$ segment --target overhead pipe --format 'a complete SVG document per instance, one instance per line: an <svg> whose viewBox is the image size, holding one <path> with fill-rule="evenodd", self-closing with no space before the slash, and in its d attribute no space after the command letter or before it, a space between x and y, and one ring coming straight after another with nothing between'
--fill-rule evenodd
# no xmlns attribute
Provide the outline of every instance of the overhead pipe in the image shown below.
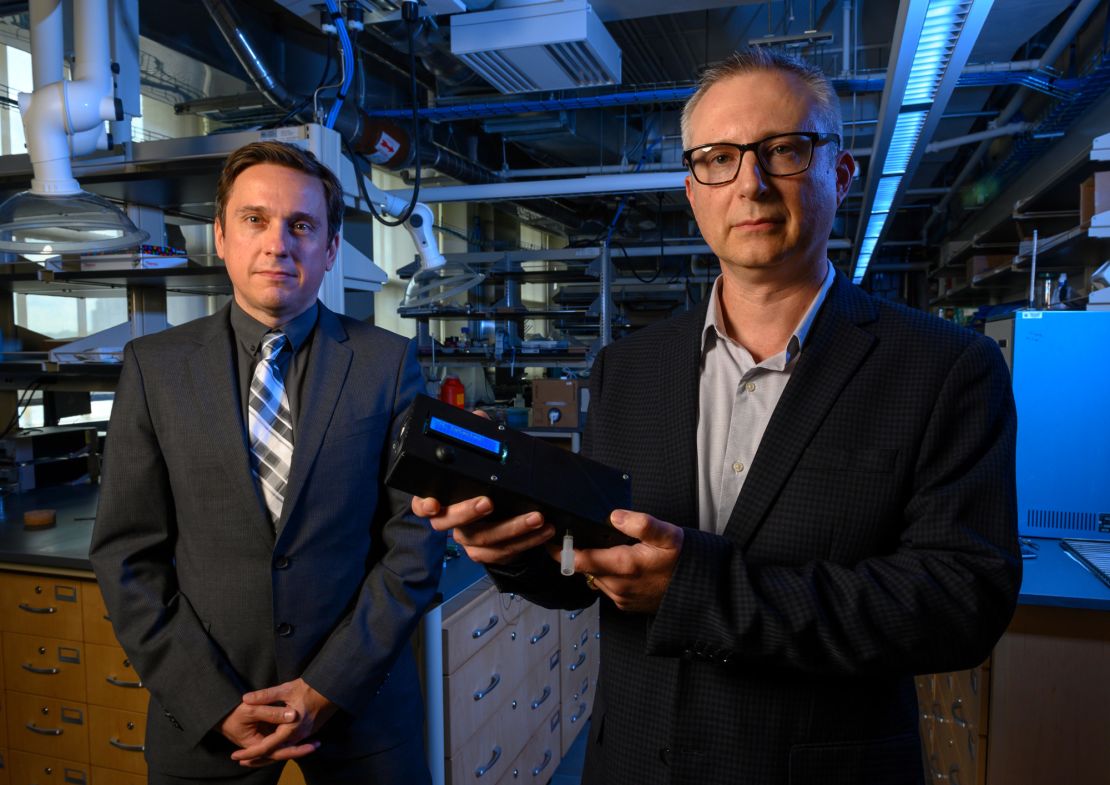
<svg viewBox="0 0 1110 785"><path fill-rule="evenodd" d="M1073 39L1099 4L1101 0L1079 0L1074 10L1037 63L1037 69L1052 66L1060 55ZM927 239L930 228L945 212L953 197L975 171L990 147L989 139L979 145L952 184L949 192L934 209L931 215L922 228L922 238ZM1018 89L1012 99L999 114L995 122L996 125L1005 124L1015 115L1028 95L1028 88L1023 86Z"/></svg>
<svg viewBox="0 0 1110 785"><path fill-rule="evenodd" d="M608 175L565 179L504 182L476 185L446 186L421 189L420 193L421 201L428 203L511 200L617 193L622 194L638 191L670 191L685 190L685 172L642 172L640 173ZM388 192L395 196L406 199L411 196L411 191L401 189Z"/></svg>
<svg viewBox="0 0 1110 785"><path fill-rule="evenodd" d="M279 78L273 74L242 24L228 0L203 0L204 6L256 88L272 103L283 111L294 112L307 100L289 91ZM410 137L405 129L385 119L369 117L363 108L352 104L350 109L339 113L334 122L334 129L350 142L356 151L367 155L374 164L395 170L415 164ZM420 164L459 180L484 183L497 181L497 177L487 169L441 146L421 140ZM310 121L302 112L295 112L298 121Z"/></svg>
<svg viewBox="0 0 1110 785"><path fill-rule="evenodd" d="M252 40L243 28L236 12L226 0L202 0L205 8L229 46L257 89L273 104L283 110L289 111L299 105L303 99L289 92L283 83L272 74L255 47Z"/></svg>
<svg viewBox="0 0 1110 785"><path fill-rule="evenodd" d="M18 96L33 173L31 192L42 195L74 195L82 191L73 177L70 156L108 149L111 144L103 121L122 119L121 106L113 96L108 28L108 0L77 0L74 10L76 62L73 80L64 79L62 0L32 0L29 5L31 18L33 91Z"/></svg>
<svg viewBox="0 0 1110 785"><path fill-rule="evenodd" d="M962 73L984 73L1007 72L1020 72L1035 71L1042 67L1040 60L1032 59L1008 62L997 62L977 64L965 66Z"/></svg>
<svg viewBox="0 0 1110 785"><path fill-rule="evenodd" d="M1003 136L1017 135L1031 129L1034 124L1025 122L1019 122L993 128L978 132L929 143L925 148L925 153L933 153L975 142L986 141Z"/></svg>

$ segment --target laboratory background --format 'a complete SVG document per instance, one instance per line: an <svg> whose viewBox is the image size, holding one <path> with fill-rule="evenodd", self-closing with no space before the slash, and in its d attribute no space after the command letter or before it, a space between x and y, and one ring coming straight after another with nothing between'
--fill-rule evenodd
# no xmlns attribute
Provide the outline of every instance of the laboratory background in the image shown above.
<svg viewBox="0 0 1110 785"><path fill-rule="evenodd" d="M702 70L738 49L772 47L820 67L837 91L844 119L844 146L859 164L827 245L832 266L868 292L983 333L996 340L1010 368L1017 411L1017 500L1024 573L1018 611L989 658L971 670L916 676L924 768L930 781L961 785L1110 782L1110 167L1110 2L1103 0L426 0L33 0L0 6L0 783L144 784L145 689L115 638L88 557L108 422L127 341L217 312L232 291L212 237L216 178L227 155L248 142L277 139L306 148L340 177L346 208L338 256L319 293L326 307L415 339L427 394L573 453L581 448L591 366L602 347L703 302L721 271L686 202L679 115ZM426 711L425 750L435 785L578 784L601 647L597 608L555 612L498 592L483 569L450 543L438 595L413 636ZM282 785L303 781L290 765Z"/></svg>

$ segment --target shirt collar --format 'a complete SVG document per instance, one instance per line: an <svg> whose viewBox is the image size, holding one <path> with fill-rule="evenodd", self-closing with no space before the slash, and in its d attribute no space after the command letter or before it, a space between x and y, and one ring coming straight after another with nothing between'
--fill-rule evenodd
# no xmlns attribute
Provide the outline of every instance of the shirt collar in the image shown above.
<svg viewBox="0 0 1110 785"><path fill-rule="evenodd" d="M813 323L835 279L835 271L830 261L826 260L826 272L820 288L796 327L786 349L788 361L803 348ZM711 341L718 338L731 341L726 332L721 317L719 298L721 291L723 275L719 275L715 281L711 293L702 334L702 354L712 345Z"/></svg>
<svg viewBox="0 0 1110 785"><path fill-rule="evenodd" d="M316 323L319 309L318 301L313 303L308 309L289 321L272 329L258 321L248 314L233 300L231 305L230 320L232 328L237 340L250 356L254 356L260 349L264 336L273 329L277 329L287 335L293 355L306 342Z"/></svg>

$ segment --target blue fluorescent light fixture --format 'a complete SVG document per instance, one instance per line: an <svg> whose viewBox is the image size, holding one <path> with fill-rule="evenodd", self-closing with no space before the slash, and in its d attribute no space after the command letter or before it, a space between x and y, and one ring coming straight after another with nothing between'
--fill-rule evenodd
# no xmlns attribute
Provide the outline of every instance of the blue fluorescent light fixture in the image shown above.
<svg viewBox="0 0 1110 785"><path fill-rule="evenodd" d="M955 78L947 78L951 67L961 70L994 0L911 0L902 7L915 22L908 24L902 46L912 47L908 75L903 76L905 59L901 50L897 60L892 59L888 76L891 81L890 108L899 107L893 119L884 102L884 122L895 121L884 150L876 149L874 161L882 166L869 174L868 188L876 188L869 205L865 198L863 212L867 217L866 227L859 241L853 281L860 283L876 250L913 160L931 111L944 109L936 103L947 103ZM876 173L880 176L874 186L872 178ZM965 35L969 36L970 44L960 39ZM897 84L900 77L905 79L904 85ZM897 90L901 87L903 91L899 97Z"/></svg>
<svg viewBox="0 0 1110 785"><path fill-rule="evenodd" d="M890 212L895 197L902 179L900 175L881 177L872 206L872 214L884 214Z"/></svg>
<svg viewBox="0 0 1110 785"><path fill-rule="evenodd" d="M860 245L860 251L853 274L853 283L860 284L867 270L871 258L877 243L877 238L864 238Z"/></svg>
<svg viewBox="0 0 1110 785"><path fill-rule="evenodd" d="M904 112L898 115L895 127L883 165L882 175L901 175L905 173L910 159L918 140L927 115L927 111L918 111Z"/></svg>
<svg viewBox="0 0 1110 785"><path fill-rule="evenodd" d="M937 88L948 64L953 49L958 39L973 0L932 0L929 5L907 83L907 87L901 103L902 107L931 103L935 97Z"/></svg>

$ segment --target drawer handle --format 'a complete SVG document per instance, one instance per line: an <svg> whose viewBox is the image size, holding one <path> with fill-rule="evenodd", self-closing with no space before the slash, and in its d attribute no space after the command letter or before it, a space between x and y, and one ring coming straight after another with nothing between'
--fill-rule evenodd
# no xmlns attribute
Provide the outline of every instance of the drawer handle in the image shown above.
<svg viewBox="0 0 1110 785"><path fill-rule="evenodd" d="M539 708L546 700L551 695L552 691L550 686L545 686L542 695L537 699L531 703L531 708L534 710Z"/></svg>
<svg viewBox="0 0 1110 785"><path fill-rule="evenodd" d="M963 704L962 699L957 698L952 705L952 716L954 721L959 727L964 728L968 727L969 724L963 715Z"/></svg>
<svg viewBox="0 0 1110 785"><path fill-rule="evenodd" d="M106 677L106 681L113 686L125 688L142 688L143 686L142 681L122 681L113 676Z"/></svg>
<svg viewBox="0 0 1110 785"><path fill-rule="evenodd" d="M482 637L496 626L499 620L498 615L492 615L486 627L474 630L472 633L472 638L476 639Z"/></svg>
<svg viewBox="0 0 1110 785"><path fill-rule="evenodd" d="M550 631L550 625L547 623L545 623L538 634L534 635L530 639L531 644L536 644L546 636Z"/></svg>
<svg viewBox="0 0 1110 785"><path fill-rule="evenodd" d="M568 620L571 621L575 620L580 614L584 612L584 609L580 609L569 613L568 616Z"/></svg>
<svg viewBox="0 0 1110 785"><path fill-rule="evenodd" d="M479 766L475 771L475 775L479 778L483 776L497 763L501 756L502 751L500 746L494 746L490 760L483 766Z"/></svg>
<svg viewBox="0 0 1110 785"><path fill-rule="evenodd" d="M109 744L118 749L129 752L145 752L145 746L143 745L128 744L120 741L116 738L113 737L109 739Z"/></svg>
<svg viewBox="0 0 1110 785"><path fill-rule="evenodd" d="M21 667L25 670L31 673L43 675L56 675L60 673L60 669L52 667L45 667L47 668L33 666L31 663L22 663Z"/></svg>
<svg viewBox="0 0 1110 785"><path fill-rule="evenodd" d="M37 607L21 602L18 607L22 610L30 613L39 614L52 614L57 612L56 608L52 606L42 607Z"/></svg>
<svg viewBox="0 0 1110 785"><path fill-rule="evenodd" d="M587 704L583 702L579 705L578 712L570 717L571 724L575 723L584 716L587 709Z"/></svg>
<svg viewBox="0 0 1110 785"><path fill-rule="evenodd" d="M479 701L485 697L497 687L501 680L501 676L495 672L491 678L491 683L483 690L479 690L473 693L473 697L475 701Z"/></svg>
<svg viewBox="0 0 1110 785"><path fill-rule="evenodd" d="M37 734L52 736L59 736L63 734L63 729L57 728L41 728L37 726L31 721L24 726L29 730Z"/></svg>
<svg viewBox="0 0 1110 785"><path fill-rule="evenodd" d="M553 756L551 750L545 750L543 761L536 767L532 768L532 776L537 777L546 767L551 761Z"/></svg>
<svg viewBox="0 0 1110 785"><path fill-rule="evenodd" d="M586 659L585 653L579 653L578 659L574 663L569 666L569 671L575 671L585 663Z"/></svg>

